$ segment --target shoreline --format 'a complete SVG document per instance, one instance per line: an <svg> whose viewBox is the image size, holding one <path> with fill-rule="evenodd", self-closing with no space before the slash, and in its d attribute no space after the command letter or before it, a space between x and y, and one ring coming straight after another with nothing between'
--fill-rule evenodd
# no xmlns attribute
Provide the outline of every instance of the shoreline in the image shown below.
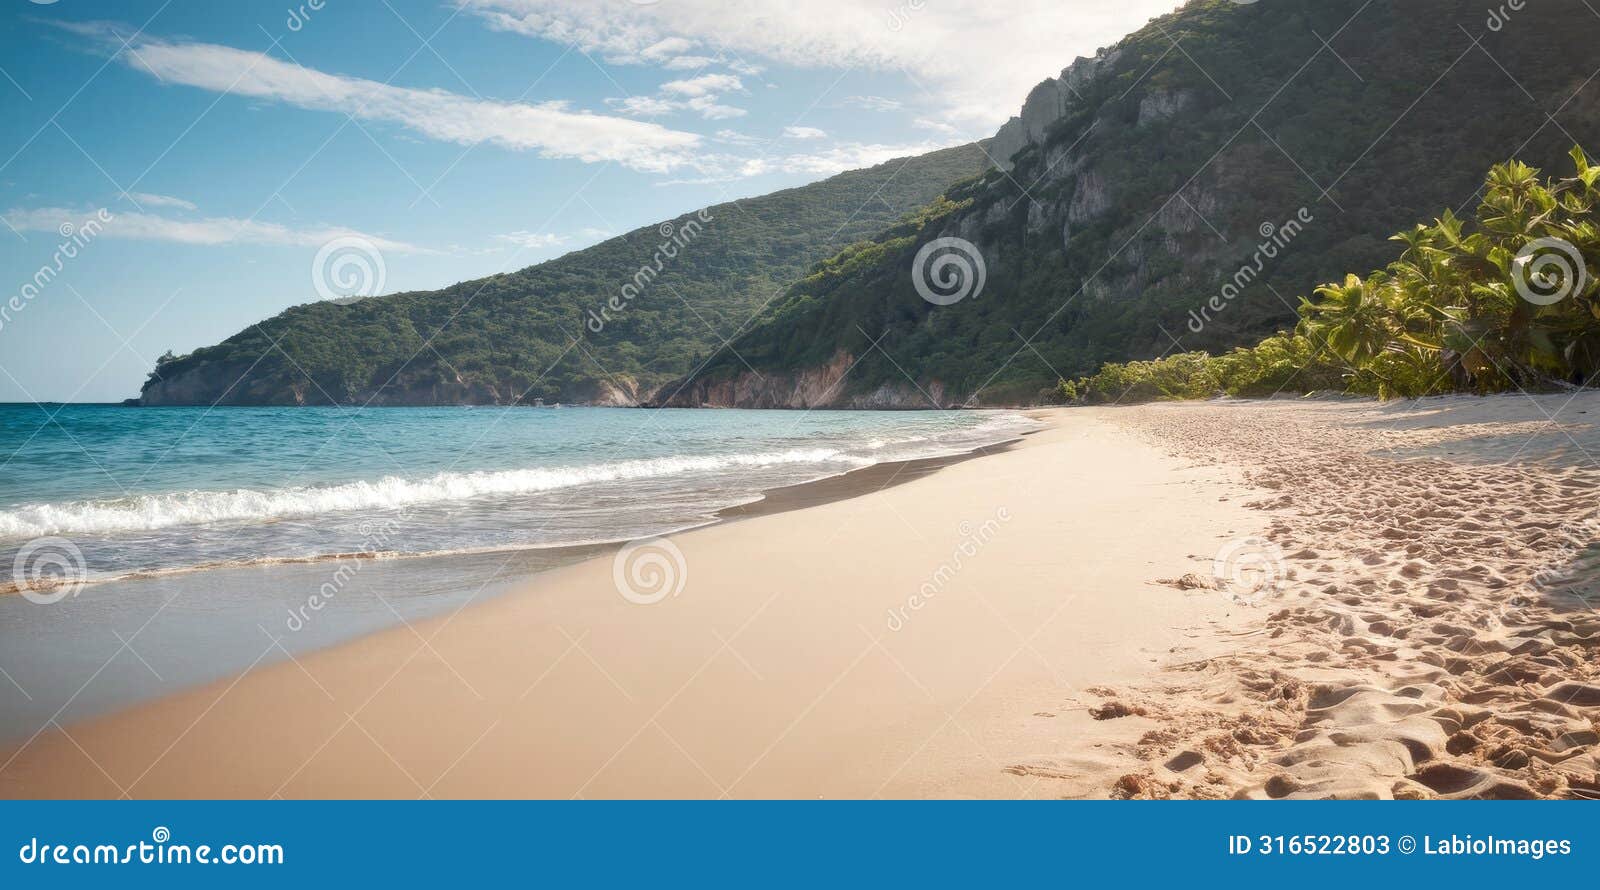
<svg viewBox="0 0 1600 890"><path fill-rule="evenodd" d="M787 511L842 500L883 486L873 482L881 478L888 484L899 484L959 462L1001 452L1021 438L981 446L956 454L886 461L803 482L760 490L753 500L717 509L702 523L664 532L656 537L674 535L724 522ZM313 565L351 561L440 561L497 554L544 555L549 557L542 571L612 552L632 539L609 539L545 545L519 544L424 552L365 551L249 559L153 569L139 569L102 577L85 577L78 582L79 589L123 582L151 580L216 571L239 570L277 566ZM0 581L0 597L21 596L24 588L14 580ZM37 588L49 594L56 587Z"/></svg>
<svg viewBox="0 0 1600 890"><path fill-rule="evenodd" d="M612 557L629 541L610 540L542 546L515 545L429 553L347 553L182 567L87 580L75 595L51 606L53 623L72 625L73 631L54 640L47 653L29 653L52 664L29 679L15 662L2 666L23 679L29 692L25 700L0 700L0 751L26 741L51 720L76 722L100 717L194 689L252 667L298 657L452 611L464 603L482 602L513 593L537 575L592 559ZM94 680L106 654L98 649L78 653L81 638L122 638L143 627L143 617L161 614L169 603L213 599L220 590L231 595L238 616L233 638L246 648L260 639L258 628L284 616L243 599L283 599L284 591L317 589L329 580L331 570L345 604L343 612L317 610L324 626L306 641L293 625L277 630L284 649L256 663L227 646L211 645L210 666L187 664L157 669L134 661L134 676L101 677L87 696L78 684ZM668 532L666 537L736 521L831 503L932 473L938 469L1007 449L1020 440L1014 438L950 455L881 462L809 481L762 490L753 500L715 510L698 524ZM16 621L41 619L14 585L0 589L0 621L13 609ZM195 622L154 648L186 646L199 637L228 636L228 629ZM421 608L411 608L397 588L415 583L438 589ZM229 619L226 606L220 614L206 614L202 621ZM287 606L308 619L305 604ZM67 700L60 711L41 702Z"/></svg>
<svg viewBox="0 0 1600 890"><path fill-rule="evenodd" d="M669 538L681 550L689 581L680 595L643 607L618 597L610 559L592 559L522 579L518 590L452 613L381 631L99 718L52 728L1 758L0 795L339 796L1017 796L1039 781L1005 771L1008 764L1062 736L1098 729L1079 713L1029 717L1014 710L1022 699L1055 699L1094 678L1131 678L1241 616L1220 599L1183 601L1167 622L1137 621L1170 596L1144 583L1149 546L1118 531L1160 507L1141 534L1165 530L1187 543L1178 553L1164 543L1158 562L1183 564L1244 514L1198 491L1226 487L1229 473L1187 471L1087 411L1052 411L1049 428L976 461L967 455L842 476L770 495L768 505ZM678 765L664 774L635 760L647 749ZM886 620L896 607L911 620L897 633ZM1172 472L1189 488L1173 510ZM542 766L511 765L533 751L544 751ZM206 767L223 748L236 768ZM1044 555L1054 547L1080 554L1063 562ZM1062 578L1058 566L1075 564L1079 577ZM905 607L920 589L926 608Z"/></svg>
<svg viewBox="0 0 1600 890"><path fill-rule="evenodd" d="M637 571L617 552L536 575L499 597L316 651L90 721L62 721L18 749L0 750L0 797L170 797L901 798L1600 798L1600 625L1592 605L1600 595L1600 393L1375 403L1243 401L1047 411L1048 428L987 456L917 473L880 473L876 490L806 506L819 492L778 495L794 507L672 534ZM628 585L666 578L661 595L631 596Z"/></svg>

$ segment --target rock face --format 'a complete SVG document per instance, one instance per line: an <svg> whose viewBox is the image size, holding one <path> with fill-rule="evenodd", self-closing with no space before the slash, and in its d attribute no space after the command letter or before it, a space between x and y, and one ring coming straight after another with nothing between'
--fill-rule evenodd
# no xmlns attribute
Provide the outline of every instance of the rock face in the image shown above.
<svg viewBox="0 0 1600 890"><path fill-rule="evenodd" d="M1114 63L1119 55L1114 49L1103 49L1093 57L1079 57L1056 78L1047 78L1031 91L1020 112L1000 128L989 147L990 153L1002 169L1009 171L1014 167L1013 156L1024 148L1044 142L1050 126L1065 116L1075 104L1083 104L1082 91L1097 74Z"/></svg>
<svg viewBox="0 0 1600 890"><path fill-rule="evenodd" d="M902 385L884 384L867 393L848 393L845 386L846 376L857 361L853 356L841 351L824 365L782 375L758 375L748 370L734 376L714 380L698 378L670 383L662 387L647 404L651 407L700 408L704 407L785 409L840 408L888 410L956 407L945 403L945 387L937 382L920 388L908 382Z"/></svg>
<svg viewBox="0 0 1600 890"><path fill-rule="evenodd" d="M1153 90L1142 99L1139 106L1138 125L1142 126L1170 118L1189 105L1194 95L1190 90Z"/></svg>
<svg viewBox="0 0 1600 890"><path fill-rule="evenodd" d="M634 378L624 375L616 375L600 382L589 404L596 407L636 407L640 404L641 396L639 384Z"/></svg>

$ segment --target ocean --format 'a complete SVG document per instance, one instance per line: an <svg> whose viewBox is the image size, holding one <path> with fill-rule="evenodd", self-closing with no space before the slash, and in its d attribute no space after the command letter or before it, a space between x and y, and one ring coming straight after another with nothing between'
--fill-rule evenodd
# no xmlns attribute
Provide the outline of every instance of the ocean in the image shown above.
<svg viewBox="0 0 1600 890"><path fill-rule="evenodd" d="M1012 411L892 412L538 408L127 408L97 405L0 405L0 739L26 735L48 718L77 719L280 658L446 611L513 588L517 579L599 551L586 547L678 532L715 521L720 510L761 501L764 491L829 478L882 463L955 455L1016 438L1039 425ZM308 612L308 597L336 582L337 606ZM40 576L81 582L39 589Z"/></svg>
<svg viewBox="0 0 1600 890"><path fill-rule="evenodd" d="M610 542L668 533L710 522L717 510L758 499L763 490L827 477L879 463L959 453L1014 437L1034 424L1013 412L894 412L480 408L161 408L6 405L0 416L0 567L14 562L22 546L43 536L64 539L81 551L86 576L92 583L134 574L365 553L413 555Z"/></svg>

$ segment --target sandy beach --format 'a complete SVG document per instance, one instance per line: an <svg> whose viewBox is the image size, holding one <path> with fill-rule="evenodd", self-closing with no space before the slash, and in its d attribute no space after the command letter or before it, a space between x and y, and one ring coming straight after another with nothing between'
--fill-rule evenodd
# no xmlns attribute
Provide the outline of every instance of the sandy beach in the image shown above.
<svg viewBox="0 0 1600 890"><path fill-rule="evenodd" d="M0 758L0 795L7 797L1230 797L1579 797L1596 795L1600 622L1582 597L1595 593L1597 394L1377 403L1358 401L1188 404L1040 412L1051 426L1010 448L829 503L745 518L673 536L660 567L680 582L658 598L625 595L633 581L610 554L541 574L518 592L302 656L266 647L255 670L109 716L45 730Z"/></svg>

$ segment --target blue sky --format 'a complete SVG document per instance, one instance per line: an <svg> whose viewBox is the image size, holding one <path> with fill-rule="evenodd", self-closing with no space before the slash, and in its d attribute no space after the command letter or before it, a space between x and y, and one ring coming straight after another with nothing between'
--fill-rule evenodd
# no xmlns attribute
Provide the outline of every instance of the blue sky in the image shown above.
<svg viewBox="0 0 1600 890"><path fill-rule="evenodd" d="M805 4L708 0L410 0L271 2L10 0L0 19L0 327L0 401L111 401L133 396L158 355L214 343L285 307L343 293L424 289L524 267L708 204L814 181L836 172L991 135L1038 81L1176 5L1176 0L1129 0L1120 4L1027 0L996 5L962 0L816 0Z"/></svg>

